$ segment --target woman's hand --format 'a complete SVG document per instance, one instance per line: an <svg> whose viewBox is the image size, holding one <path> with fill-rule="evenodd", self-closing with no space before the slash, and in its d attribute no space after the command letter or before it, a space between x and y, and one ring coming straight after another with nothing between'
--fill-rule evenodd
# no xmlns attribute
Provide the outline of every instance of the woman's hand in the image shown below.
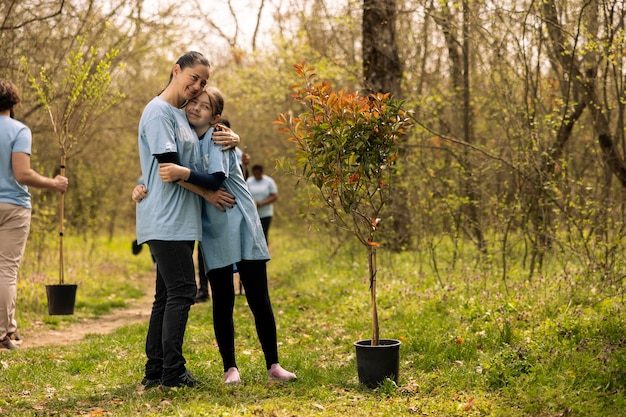
<svg viewBox="0 0 626 417"><path fill-rule="evenodd" d="M137 203L141 202L147 195L147 190L144 184L139 184L134 187L134 188L131 195L133 201Z"/></svg>
<svg viewBox="0 0 626 417"><path fill-rule="evenodd" d="M206 190L203 194L203 198L212 205L219 209L220 211L224 211L228 208L232 208L235 204L235 200L234 196L233 196L223 189L215 191Z"/></svg>
<svg viewBox="0 0 626 417"><path fill-rule="evenodd" d="M223 125L218 124L214 130L212 136L212 140L217 144L223 146L223 150L227 150L236 147L240 142L240 137L233 131L229 128Z"/></svg>
<svg viewBox="0 0 626 417"><path fill-rule="evenodd" d="M188 180L190 173L190 169L176 164L170 163L163 163L159 165L159 174L162 181L170 183L172 182L176 182L180 180Z"/></svg>

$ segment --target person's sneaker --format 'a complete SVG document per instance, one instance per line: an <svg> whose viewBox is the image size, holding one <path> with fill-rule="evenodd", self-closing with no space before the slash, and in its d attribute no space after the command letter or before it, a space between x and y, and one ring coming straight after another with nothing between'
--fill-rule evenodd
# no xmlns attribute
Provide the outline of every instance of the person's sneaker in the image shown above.
<svg viewBox="0 0 626 417"><path fill-rule="evenodd" d="M200 303L208 301L209 297L208 293L204 292L198 291L195 297L195 301L196 303Z"/></svg>
<svg viewBox="0 0 626 417"><path fill-rule="evenodd" d="M277 363L271 365L270 369L268 371L268 379L275 381L292 381L297 379L296 374L288 371L283 368Z"/></svg>
<svg viewBox="0 0 626 417"><path fill-rule="evenodd" d="M17 345L10 339L8 335L7 335L1 340L0 341L0 349L2 349L13 350L17 348Z"/></svg>
<svg viewBox="0 0 626 417"><path fill-rule="evenodd" d="M16 331L15 332L11 332L7 334L7 335L12 342L13 340L13 343L18 345L22 343L23 340L20 334Z"/></svg>
<svg viewBox="0 0 626 417"><path fill-rule="evenodd" d="M150 378L144 377L141 382L141 385L143 385L144 389L148 389L156 387L160 385L161 385L161 380L160 378L156 379L152 379Z"/></svg>
<svg viewBox="0 0 626 417"><path fill-rule="evenodd" d="M192 388L199 384L198 382L189 371L185 371L185 372L175 379L175 380L167 382L162 382L162 388L167 390L168 389L182 387L188 387Z"/></svg>
<svg viewBox="0 0 626 417"><path fill-rule="evenodd" d="M237 368L235 367L230 367L224 374L224 383L227 384L237 384L241 383L241 380L239 372Z"/></svg>

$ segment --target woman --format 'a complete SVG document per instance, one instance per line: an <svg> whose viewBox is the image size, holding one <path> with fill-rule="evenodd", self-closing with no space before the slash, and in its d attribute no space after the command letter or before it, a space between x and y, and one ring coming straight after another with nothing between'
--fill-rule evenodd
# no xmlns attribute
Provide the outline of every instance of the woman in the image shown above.
<svg viewBox="0 0 626 417"><path fill-rule="evenodd" d="M40 175L30 167L32 136L28 127L12 118L14 108L20 101L20 96L15 84L5 80L0 80L0 349L14 349L21 342L15 318L16 298L16 285L19 266L25 247L30 227L31 213L31 197L28 191L28 186L55 190L62 193L66 191L68 186L68 179L60 175L51 178Z"/></svg>
<svg viewBox="0 0 626 417"><path fill-rule="evenodd" d="M151 191L136 209L136 228L138 245L147 242L157 266L155 295L146 340L146 355L145 376L141 383L147 388L159 385L166 387L196 386L197 380L186 370L182 349L183 340L190 307L193 303L196 289L192 256L194 241L201 239L201 204L197 195L175 184L163 182L159 176L159 166L165 163L174 162L187 166L193 166L198 163L199 151L197 138L187 122L182 106L201 92L209 77L209 61L199 52L188 52L179 58L172 69L167 87L145 107L139 125L138 144L142 177Z"/></svg>
<svg viewBox="0 0 626 417"><path fill-rule="evenodd" d="M257 333L264 353L269 379L287 381L296 379L296 375L283 369L278 361L276 330L268 289L266 267L269 254L255 204L248 190L234 149L224 153L219 145L210 139L214 127L221 129L222 125L217 125L224 105L223 98L217 89L207 87L202 94L190 101L186 109L186 113L200 139L202 169L211 177L202 185L214 189L222 186L237 199L237 206L234 210L221 211L207 204L203 204L202 221L203 233L202 248L213 296L213 309L214 329L224 367L224 382L228 384L237 383L241 381L235 358L233 314L234 301L233 264L237 265L248 302L254 316ZM200 175L193 170L176 164L163 164L160 170L161 178L167 182L186 181ZM133 193L134 197L140 199L143 189L137 186Z"/></svg>

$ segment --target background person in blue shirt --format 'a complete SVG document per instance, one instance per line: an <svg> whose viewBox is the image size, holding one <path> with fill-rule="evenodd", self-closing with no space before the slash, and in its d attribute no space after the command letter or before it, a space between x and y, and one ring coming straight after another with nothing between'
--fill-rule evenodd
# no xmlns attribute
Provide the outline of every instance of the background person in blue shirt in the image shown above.
<svg viewBox="0 0 626 417"><path fill-rule="evenodd" d="M186 108L187 117L200 138L201 168L208 176L204 185L210 189L224 188L237 199L236 208L225 210L203 203L202 218L202 248L212 292L214 329L224 367L224 382L228 384L241 382L235 358L233 311L234 305L233 265L237 265L244 288L248 304L254 316L256 329L264 354L269 379L287 381L296 379L296 375L282 368L278 361L276 326L269 295L266 265L269 254L254 200L248 190L234 149L226 152L211 139L214 127L222 129L218 122L225 103L219 90L210 87L191 101ZM169 182L188 181L200 174L193 170L176 164L164 164L160 172L162 179ZM133 199L140 200L145 189L138 185L133 192Z"/></svg>
<svg viewBox="0 0 626 417"><path fill-rule="evenodd" d="M262 165L257 164L252 167L252 177L247 178L247 184L251 194L255 201L265 237L267 242L269 243L269 230L273 214L273 203L278 200L277 189L275 181L270 177L264 174L264 169Z"/></svg>
<svg viewBox="0 0 626 417"><path fill-rule="evenodd" d="M13 349L22 341L17 331L15 316L17 292L16 287L19 264L24 251L30 227L31 215L31 197L27 186L50 189L65 193L68 186L68 179L60 175L51 178L40 175L30 167L32 136L28 127L12 118L14 108L20 101L20 96L15 84L5 80L0 80L0 349Z"/></svg>

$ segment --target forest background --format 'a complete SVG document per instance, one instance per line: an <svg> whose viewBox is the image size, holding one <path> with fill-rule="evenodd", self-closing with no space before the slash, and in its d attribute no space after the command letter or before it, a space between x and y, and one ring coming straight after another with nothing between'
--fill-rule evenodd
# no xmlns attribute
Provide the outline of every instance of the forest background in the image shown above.
<svg viewBox="0 0 626 417"><path fill-rule="evenodd" d="M404 99L415 118L415 127L405 138L396 171L395 200L383 221L387 224L386 247L396 250L419 248L439 277L441 267L455 269L460 251L472 251L505 282L510 270L524 270L528 277L541 273L547 254L565 276L579 276L606 291L621 291L626 268L624 257L626 167L624 163L625 59L624 3L619 1L380 1L264 0L248 3L244 13L237 2L192 2L184 5L127 0L89 1L12 0L0 4L0 76L18 84L25 97L15 116L31 127L34 137L33 167L51 176L58 167L58 148L47 116L27 78L45 68L49 83L57 87L54 100L62 109L71 100L61 87L66 59L72 50L94 48L96 57L112 52L112 87L124 96L97 118L75 144L67 169L72 186L66 197L68 229L94 243L94 237L132 230L135 209L127 196L139 175L135 128L144 105L165 86L173 59L191 46L209 55L215 67L211 79L227 96L226 115L243 139L242 146L279 182L281 201L276 220L282 225L297 225L304 216L316 229L331 220L310 196L313 191L288 174L293 147L271 124L279 113L298 110L289 95L294 78L293 64L306 62L336 86L350 90L389 91ZM26 262L41 263L55 229L56 207L51 193L34 191L33 225Z"/></svg>
<svg viewBox="0 0 626 417"><path fill-rule="evenodd" d="M344 382L354 374L351 344L364 329L366 284L353 277L365 275L366 266L358 262L348 231L339 229L314 188L296 179L295 148L273 123L280 113L296 115L301 109L292 99L292 85L298 80L293 65L305 62L339 89L390 92L404 100L413 120L394 167L393 200L381 218L381 302L385 333L395 333L404 343L400 388L388 386L366 398L368 415L412 415L431 406L442 415L622 415L626 385L626 348L624 298L626 270L626 169L625 158L626 4L620 0L479 0L243 0L178 2L129 0L3 0L0 4L0 76L18 84L24 98L15 115L33 130L33 168L49 176L59 170L59 150L50 121L29 79L44 70L54 105L63 110L76 104L76 97L66 91L68 57L81 64L91 57L110 59L112 101L105 102L72 147L66 169L71 186L66 195L66 230L72 259L67 269L87 270L79 294L78 315L97 314L103 303L116 308L143 294L133 279L149 270L149 260L129 256L135 218L130 192L140 174L137 152L137 124L145 104L165 87L174 59L191 48L205 53L214 64L210 82L226 93L226 115L247 151L278 183L281 196L276 208L272 264L273 300L286 313L280 328L303 337L287 340L283 350L302 378L283 398L296 415L343 415L354 406L356 387ZM57 262L57 195L33 189L33 223L20 275L19 312L27 326L44 315L43 289L31 290L41 281L52 282ZM68 404L48 401L44 380L65 381L69 373L84 382L84 391L67 390L77 410L92 406L123 407L107 398L82 403L92 390L88 368L94 362L78 354L75 367L58 367L23 381L21 366L31 370L34 357L48 365L47 356L23 349L1 376L20 383L4 383L13 407L30 416L40 400L66 414ZM103 358L114 348L125 350L139 367L144 328L132 327L117 337L99 339L67 350L80 353L101 345ZM203 362L215 352L204 348L211 332L200 314L195 315L194 337ZM111 370L107 392L136 382L140 371ZM242 396L252 402L270 401L283 393L251 383ZM145 400L128 387L122 396L130 414L139 414ZM157 394L149 399L152 405L186 409L185 400L164 406ZM200 410L208 407L202 393L190 393ZM24 399L22 383L32 384L33 399ZM231 392L222 392L223 407L232 407ZM97 73L96 65L85 65L87 75ZM220 380L210 380L211 387L220 390ZM243 405L249 413L257 414L252 404ZM301 413L311 400L314 410Z"/></svg>

